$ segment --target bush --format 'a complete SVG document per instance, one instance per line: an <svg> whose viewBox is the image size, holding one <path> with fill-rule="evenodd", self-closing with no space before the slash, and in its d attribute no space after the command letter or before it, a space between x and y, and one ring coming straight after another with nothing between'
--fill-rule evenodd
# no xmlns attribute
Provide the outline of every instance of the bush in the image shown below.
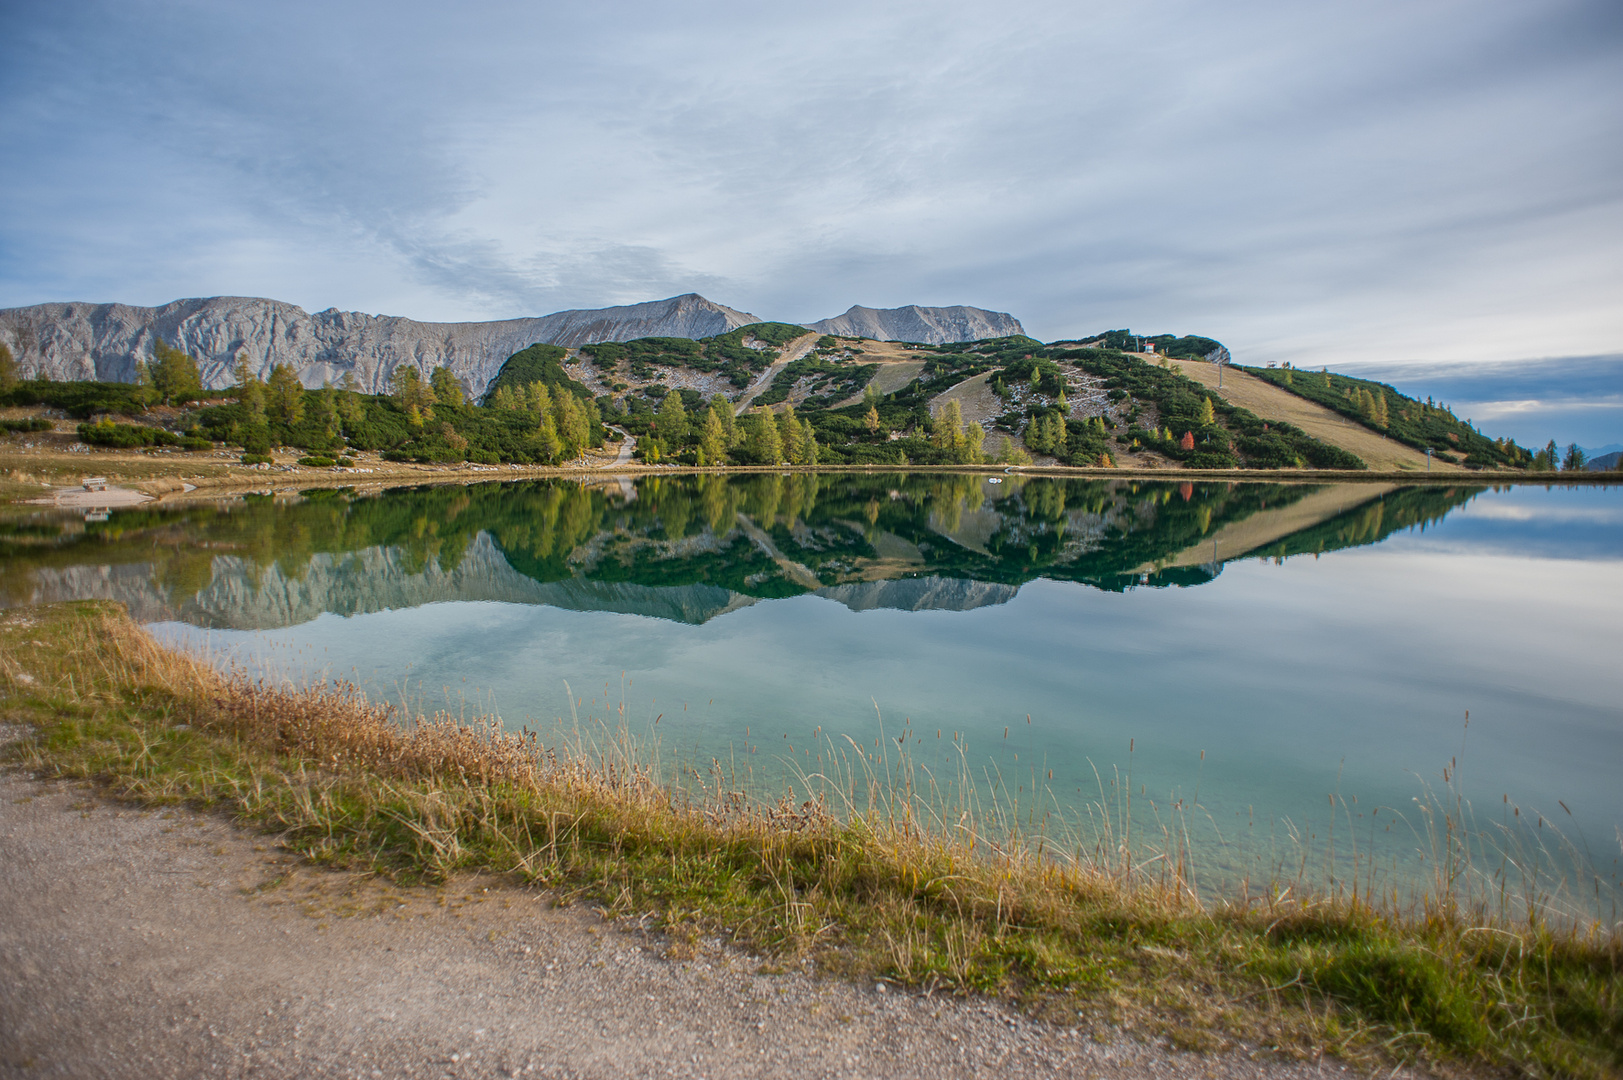
<svg viewBox="0 0 1623 1080"><path fill-rule="evenodd" d="M240 460L242 464L246 465L269 464L273 460L270 456L262 454L254 454L246 453L242 455Z"/></svg>
<svg viewBox="0 0 1623 1080"><path fill-rule="evenodd" d="M322 456L306 456L298 459L298 464L302 466L316 468L321 468L332 467L338 463L334 458Z"/></svg>
<svg viewBox="0 0 1623 1080"><path fill-rule="evenodd" d="M199 452L213 450L214 444L211 440L201 437L186 437L181 439L180 443L181 449Z"/></svg>
<svg viewBox="0 0 1623 1080"><path fill-rule="evenodd" d="M23 433L40 432L52 430L54 426L50 420L42 418L32 418L21 420L0 420L0 430L15 433Z"/></svg>
<svg viewBox="0 0 1623 1080"><path fill-rule="evenodd" d="M82 441L95 445L123 449L128 449L157 446L179 446L182 440L172 432L159 428L119 423L104 419L96 423L83 423L77 426L77 434Z"/></svg>

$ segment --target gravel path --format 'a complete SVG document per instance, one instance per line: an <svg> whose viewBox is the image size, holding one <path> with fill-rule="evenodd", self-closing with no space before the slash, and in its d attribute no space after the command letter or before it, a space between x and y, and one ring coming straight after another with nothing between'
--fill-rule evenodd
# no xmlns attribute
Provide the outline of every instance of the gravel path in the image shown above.
<svg viewBox="0 0 1623 1080"><path fill-rule="evenodd" d="M1200 1058L1122 1039L1108 1044L1027 1020L995 1004L760 971L758 962L711 941L688 959L670 959L661 936L609 923L582 909L552 909L541 894L468 878L446 888L399 889L373 880L300 867L270 839L190 811L145 811L100 799L87 789L0 773L0 1009L0 1077L600 1077L621 1080L636 1077L1307 1077L1342 1072L1340 1065L1288 1065L1232 1054Z"/></svg>

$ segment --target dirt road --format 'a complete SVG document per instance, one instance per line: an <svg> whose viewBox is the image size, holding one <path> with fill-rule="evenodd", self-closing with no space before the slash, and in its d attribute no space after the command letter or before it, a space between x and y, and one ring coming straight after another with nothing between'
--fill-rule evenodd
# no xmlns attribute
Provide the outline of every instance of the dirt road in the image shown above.
<svg viewBox="0 0 1623 1080"><path fill-rule="evenodd" d="M771 364L740 396L735 407L735 415L743 415L754 398L770 386L775 378L789 363L802 358L811 352L820 336L817 332L810 332L789 342L779 354L778 360Z"/></svg>
<svg viewBox="0 0 1623 1080"><path fill-rule="evenodd" d="M0 772L0 1050L0 1077L600 1077L621 1080L636 1077L1309 1077L1322 1071L1234 1053L1200 1058L1114 1036L1105 1040L1031 1021L986 1000L934 997L873 984L854 986L797 973L768 974L756 960L710 942L678 960L660 935L607 922L592 912L551 908L543 894L485 880L462 880L442 889L410 889L299 866L269 839L189 811L145 811L103 801L84 789L37 782Z"/></svg>
<svg viewBox="0 0 1623 1080"><path fill-rule="evenodd" d="M1173 360L1183 374L1214 390L1231 403L1247 409L1264 419L1289 422L1322 442L1342 448L1356 455L1375 471L1426 471L1425 453L1382 436L1334 412L1244 372L1229 368L1222 375L1223 388L1217 392L1218 373L1214 365L1201 361ZM1458 466L1437 458L1432 465L1433 471L1464 471Z"/></svg>

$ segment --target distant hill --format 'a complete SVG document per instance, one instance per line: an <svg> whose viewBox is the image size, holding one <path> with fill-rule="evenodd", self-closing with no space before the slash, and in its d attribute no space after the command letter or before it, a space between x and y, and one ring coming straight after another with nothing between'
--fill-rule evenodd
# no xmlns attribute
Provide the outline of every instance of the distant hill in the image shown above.
<svg viewBox="0 0 1623 1080"><path fill-rule="evenodd" d="M133 381L138 360L151 358L157 336L196 357L206 388L231 386L236 355L244 351L261 377L277 362L293 364L307 388L340 381L351 372L365 391L385 390L396 366L409 363L426 372L445 364L476 394L481 393L509 357L535 343L574 346L655 336L706 338L761 320L692 293L663 300L609 308L561 311L541 317L482 322L434 323L330 309L312 314L295 305L263 298L223 297L178 300L156 308L118 304L51 303L0 311L0 323L24 373L60 380Z"/></svg>
<svg viewBox="0 0 1623 1080"><path fill-rule="evenodd" d="M1623 452L1614 451L1589 459L1586 463L1586 469L1594 471L1614 471L1620 467L1620 459L1623 459Z"/></svg>
<svg viewBox="0 0 1623 1080"><path fill-rule="evenodd" d="M855 305L841 315L804 325L825 334L893 341L939 344L976 341L1024 335L1022 324L1013 315L966 306L931 307L910 305L891 309L874 309Z"/></svg>

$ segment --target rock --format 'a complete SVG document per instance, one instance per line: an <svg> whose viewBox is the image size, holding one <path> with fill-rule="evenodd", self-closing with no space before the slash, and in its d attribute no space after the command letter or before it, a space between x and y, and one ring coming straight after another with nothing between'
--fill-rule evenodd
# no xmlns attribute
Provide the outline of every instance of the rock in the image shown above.
<svg viewBox="0 0 1623 1080"><path fill-rule="evenodd" d="M966 306L933 307L909 306L891 309L874 309L855 305L842 315L805 325L822 333L882 340L937 344L982 340L1024 334L1022 324L1013 315Z"/></svg>
<svg viewBox="0 0 1623 1080"><path fill-rule="evenodd" d="M12 348L25 375L65 380L134 381L137 361L151 358L155 339L160 336L196 358L206 388L232 386L237 353L246 351L251 366L264 378L274 363L291 363L307 388L340 381L352 372L364 391L384 391L396 367L410 363L425 373L442 364L451 368L472 395L482 394L508 356L536 342L569 346L650 336L707 337L761 320L691 293L663 300L601 309L560 311L543 317L467 323L431 323L331 309L312 314L295 305L269 299L234 297L178 300L156 308L118 304L53 303L0 310L0 335Z"/></svg>

